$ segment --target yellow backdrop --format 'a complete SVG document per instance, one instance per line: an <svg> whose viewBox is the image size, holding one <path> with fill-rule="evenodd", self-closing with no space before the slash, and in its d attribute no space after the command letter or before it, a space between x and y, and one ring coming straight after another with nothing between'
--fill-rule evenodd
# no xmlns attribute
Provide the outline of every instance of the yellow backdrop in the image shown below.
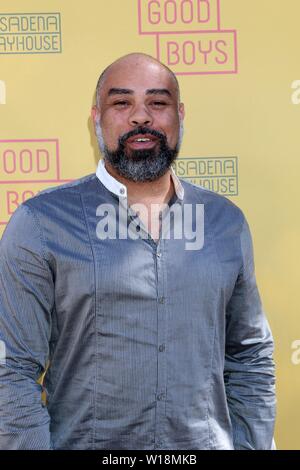
<svg viewBox="0 0 300 470"><path fill-rule="evenodd" d="M159 57L177 73L186 107L185 138L176 168L178 175L226 195L242 208L251 226L254 243L257 278L263 302L275 337L276 347L278 414L276 429L276 442L279 449L300 449L300 436L298 431L300 384L300 344L299 247L300 231L299 210L300 188L298 178L300 170L299 147L300 93L299 31L300 0L157 0L87 0L83 2L62 0L16 0L1 3L0 20L0 225L1 232L18 204L42 189L93 172L99 157L89 117L96 82L101 70L119 56L136 50Z"/></svg>

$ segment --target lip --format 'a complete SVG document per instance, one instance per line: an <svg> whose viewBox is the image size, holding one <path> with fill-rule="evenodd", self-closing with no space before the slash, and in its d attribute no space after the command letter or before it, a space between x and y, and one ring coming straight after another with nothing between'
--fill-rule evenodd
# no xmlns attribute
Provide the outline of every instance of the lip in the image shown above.
<svg viewBox="0 0 300 470"><path fill-rule="evenodd" d="M126 143L131 143L135 141L137 140L135 139L140 139L145 138L150 140L151 141L157 141L157 137L156 137L151 134L138 134L136 135L131 137L127 139Z"/></svg>
<svg viewBox="0 0 300 470"><path fill-rule="evenodd" d="M126 144L131 148L136 150L137 149L149 149L154 147L157 143L158 139L154 136L150 134L139 134L134 136L127 139ZM150 140L145 142L138 142L135 140L140 138L145 138Z"/></svg>

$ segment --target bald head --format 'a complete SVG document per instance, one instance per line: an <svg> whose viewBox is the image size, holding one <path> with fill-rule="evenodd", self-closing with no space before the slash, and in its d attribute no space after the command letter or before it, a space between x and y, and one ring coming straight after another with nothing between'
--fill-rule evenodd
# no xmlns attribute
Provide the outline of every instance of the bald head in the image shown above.
<svg viewBox="0 0 300 470"><path fill-rule="evenodd" d="M117 71L123 70L134 70L137 75L140 69L145 69L147 66L150 72L152 69L154 73L158 69L162 70L169 75L175 87L178 103L179 105L180 99L180 95L179 84L177 79L175 75L167 66L163 64L153 57L149 55L142 53L131 53L126 55L119 58L111 64L107 66L101 74L98 80L96 88L96 105L100 107L101 97L101 92L103 88L108 77L109 77Z"/></svg>

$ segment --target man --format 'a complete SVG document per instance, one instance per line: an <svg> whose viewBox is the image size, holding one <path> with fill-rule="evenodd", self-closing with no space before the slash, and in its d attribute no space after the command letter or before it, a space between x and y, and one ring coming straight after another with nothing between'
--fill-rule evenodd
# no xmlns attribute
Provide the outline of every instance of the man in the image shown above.
<svg viewBox="0 0 300 470"><path fill-rule="evenodd" d="M226 198L177 178L171 166L178 153L182 135L184 111L176 78L169 69L150 56L135 53L122 57L108 67L100 77L97 87L97 98L92 113L100 148L104 156L95 173L71 183L44 191L21 205L12 216L1 241L0 262L1 272L0 337L3 351L0 369L0 448L9 449L270 449L272 445L275 411L273 340L261 303L255 280L252 244L248 224L241 210ZM44 380L47 406L41 400L41 386L35 383L50 361ZM200 235L203 228L203 243L191 243L191 234ZM192 208L192 228L186 222L188 208ZM163 225L172 210L174 215L172 223ZM181 236L174 236L174 231L185 225ZM197 209L204 207L204 221Z"/></svg>

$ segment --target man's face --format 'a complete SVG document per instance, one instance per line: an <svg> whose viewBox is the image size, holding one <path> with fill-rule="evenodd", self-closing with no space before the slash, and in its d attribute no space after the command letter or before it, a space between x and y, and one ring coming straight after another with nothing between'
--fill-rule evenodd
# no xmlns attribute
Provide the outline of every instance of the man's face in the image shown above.
<svg viewBox="0 0 300 470"><path fill-rule="evenodd" d="M113 65L109 71L102 86L98 106L93 108L93 117L100 148L105 157L118 172L129 179L136 181L149 181L154 180L163 175L177 156L179 149L179 135L184 114L183 104L178 105L177 89L173 78L165 69L158 64L149 61L137 62L131 61Z"/></svg>

